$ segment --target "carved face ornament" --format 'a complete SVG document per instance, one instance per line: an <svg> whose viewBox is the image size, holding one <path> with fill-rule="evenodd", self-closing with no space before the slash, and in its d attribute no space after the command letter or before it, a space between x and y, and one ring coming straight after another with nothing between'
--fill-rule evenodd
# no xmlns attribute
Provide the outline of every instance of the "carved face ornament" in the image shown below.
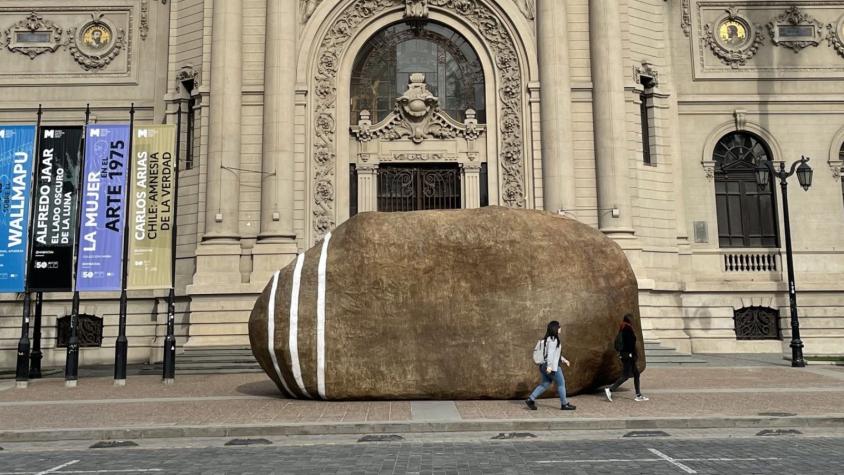
<svg viewBox="0 0 844 475"><path fill-rule="evenodd" d="M397 99L397 104L409 118L421 119L437 108L438 100L427 88L424 74L411 74L409 87L403 96Z"/></svg>

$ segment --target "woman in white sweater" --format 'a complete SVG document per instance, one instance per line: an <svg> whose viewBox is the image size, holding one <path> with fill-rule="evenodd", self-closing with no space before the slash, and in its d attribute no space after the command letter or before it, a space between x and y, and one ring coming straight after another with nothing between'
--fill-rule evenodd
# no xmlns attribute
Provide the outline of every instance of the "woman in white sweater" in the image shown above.
<svg viewBox="0 0 844 475"><path fill-rule="evenodd" d="M552 383L556 383L562 410L575 410L577 407L569 403L566 398L565 380L560 364L562 363L570 367L570 363L562 354L561 349L560 334L561 330L559 321L551 321L548 325L544 340L544 363L539 365L542 381L533 391L528 400L524 401L530 410L537 410L536 399L540 396L550 387Z"/></svg>

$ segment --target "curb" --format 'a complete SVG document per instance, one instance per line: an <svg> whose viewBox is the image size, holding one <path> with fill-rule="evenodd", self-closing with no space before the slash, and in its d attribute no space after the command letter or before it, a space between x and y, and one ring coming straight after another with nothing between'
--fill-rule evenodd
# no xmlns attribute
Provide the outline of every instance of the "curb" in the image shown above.
<svg viewBox="0 0 844 475"><path fill-rule="evenodd" d="M782 428L844 428L844 413L829 415L778 417L757 417L637 418L615 419L590 418L551 420L522 419L518 420L413 421L407 422L337 423L207 426L190 426L178 427L168 426L137 428L53 429L42 430L0 431L0 442L35 442L77 440L119 440L136 439L279 436L374 434L395 433L475 432L599 430L687 429Z"/></svg>

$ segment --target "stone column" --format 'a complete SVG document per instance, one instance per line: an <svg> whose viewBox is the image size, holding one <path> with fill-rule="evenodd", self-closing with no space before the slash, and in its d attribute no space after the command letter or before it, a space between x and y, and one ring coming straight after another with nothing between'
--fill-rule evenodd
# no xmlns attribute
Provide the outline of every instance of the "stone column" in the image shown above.
<svg viewBox="0 0 844 475"><path fill-rule="evenodd" d="M260 231L257 244L253 251L253 270L250 282L264 282L276 270L286 264L296 254L297 248L293 222L294 204L294 127L295 105L297 21L296 3L288 1L266 0L266 24L264 74L263 144L262 165Z"/></svg>
<svg viewBox="0 0 844 475"><path fill-rule="evenodd" d="M240 174L241 136L242 78L242 0L213 0L213 12L209 124L209 148L207 161L205 233L197 250L197 266L193 286L215 286L242 282L239 270L240 252L239 214Z"/></svg>
<svg viewBox="0 0 844 475"><path fill-rule="evenodd" d="M358 212L373 211L377 211L377 172L378 168L377 165L357 165L357 174Z"/></svg>
<svg viewBox="0 0 844 475"><path fill-rule="evenodd" d="M541 89L540 90L541 101L540 108L542 143L543 184L544 210L555 212L562 210L573 213L576 205L575 171L571 129L572 113L572 99L569 62L567 28L568 24L566 0L540 0L538 7L539 11L536 17L537 25Z"/></svg>
<svg viewBox="0 0 844 475"><path fill-rule="evenodd" d="M481 163L465 163L461 165L463 176L463 186L464 208L470 209L479 208L480 206L480 177Z"/></svg>
<svg viewBox="0 0 844 475"><path fill-rule="evenodd" d="M629 172L626 147L625 122L626 106L624 94L624 64L618 1L589 0L589 19L591 66L593 85L592 97L593 105L594 137L599 216L599 228L608 235L619 238L633 237L631 194L629 188Z"/></svg>

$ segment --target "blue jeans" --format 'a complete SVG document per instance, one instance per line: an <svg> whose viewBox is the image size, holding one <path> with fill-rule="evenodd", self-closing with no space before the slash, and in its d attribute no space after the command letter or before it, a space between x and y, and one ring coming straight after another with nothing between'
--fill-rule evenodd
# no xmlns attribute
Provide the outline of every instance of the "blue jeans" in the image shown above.
<svg viewBox="0 0 844 475"><path fill-rule="evenodd" d="M562 369L558 367L556 373L546 373L546 365L544 364L539 365L539 370L542 376L542 382L533 391L530 396L530 400L535 400L545 392L550 387L552 383L556 383L558 393L562 406L567 404L565 384L565 381Z"/></svg>

